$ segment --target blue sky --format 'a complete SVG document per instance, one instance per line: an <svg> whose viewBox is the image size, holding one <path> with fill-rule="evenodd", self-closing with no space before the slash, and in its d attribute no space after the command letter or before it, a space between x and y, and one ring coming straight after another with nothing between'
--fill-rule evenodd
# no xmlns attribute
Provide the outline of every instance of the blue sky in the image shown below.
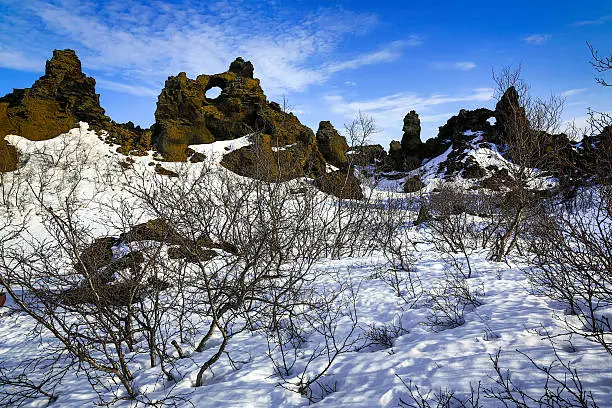
<svg viewBox="0 0 612 408"><path fill-rule="evenodd" d="M438 127L461 108L493 107L491 71L510 65L520 66L535 95L563 94L566 98L565 118L583 124L588 107L603 111L612 111L612 89L596 85L586 40L607 55L612 54L612 0L586 1L515 0L502 2L480 1L240 1L150 1L0 0L0 95L31 84L44 71L44 63L55 48L75 48L87 74L95 77L103 106L113 119L149 126L153 121L156 100L166 78L184 70L190 75L223 72L237 55L251 60L270 100L285 98L302 121L316 130L319 120L330 120L340 130L359 110L374 117L380 131L371 140L387 147L391 139L400 139L403 115L415 109L422 118L422 140L436 135Z"/></svg>

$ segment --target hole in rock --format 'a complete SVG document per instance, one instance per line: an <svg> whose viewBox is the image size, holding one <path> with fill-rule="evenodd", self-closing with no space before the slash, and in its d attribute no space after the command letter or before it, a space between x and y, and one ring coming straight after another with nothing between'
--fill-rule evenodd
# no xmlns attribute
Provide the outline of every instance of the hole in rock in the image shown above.
<svg viewBox="0 0 612 408"><path fill-rule="evenodd" d="M208 90L207 90L205 94L206 98L211 99L216 99L221 93L222 89L219 87L214 87Z"/></svg>

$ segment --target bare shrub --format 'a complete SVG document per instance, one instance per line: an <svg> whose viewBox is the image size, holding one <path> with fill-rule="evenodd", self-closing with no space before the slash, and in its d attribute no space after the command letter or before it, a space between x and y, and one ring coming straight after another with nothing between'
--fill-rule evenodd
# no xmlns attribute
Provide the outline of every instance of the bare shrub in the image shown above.
<svg viewBox="0 0 612 408"><path fill-rule="evenodd" d="M468 281L462 276L455 273L447 272L445 278L435 283L426 293L426 303L429 308L429 312L426 323L433 331L440 331L459 327L465 323L464 313L472 310L477 307L482 305L482 301L478 298L484 296L484 290L470 288Z"/></svg>
<svg viewBox="0 0 612 408"><path fill-rule="evenodd" d="M531 249L532 255L530 260L533 266L527 270L527 275L536 291L553 299L565 302L569 313L579 319L577 324L573 318L560 317L569 332L597 342L612 354L611 340L612 334L612 326L606 314L612 306L612 237L610 233L612 225L612 194L609 186L582 191L573 201L558 205L551 215L540 219L534 232Z"/></svg>
<svg viewBox="0 0 612 408"><path fill-rule="evenodd" d="M475 388L470 382L470 396L465 398L458 397L454 391L447 389L441 389L436 392L429 390L425 392L420 389L416 384L413 384L411 380L406 383L400 376L396 375L407 389L409 394L407 398L399 398L399 407L410 408L478 408L486 406L480 404L481 385L479 382Z"/></svg>
<svg viewBox="0 0 612 408"><path fill-rule="evenodd" d="M484 389L484 398L501 402L505 407L529 407L534 406L546 408L568 408L572 407L589 408L594 408L598 407L591 392L585 389L580 379L578 371L568 362L563 361L553 346L555 358L549 365L542 365L524 353L518 351L546 378L541 393L530 393L526 391L517 383L513 381L509 370L504 370L500 365L500 351L490 358L495 371L495 385Z"/></svg>

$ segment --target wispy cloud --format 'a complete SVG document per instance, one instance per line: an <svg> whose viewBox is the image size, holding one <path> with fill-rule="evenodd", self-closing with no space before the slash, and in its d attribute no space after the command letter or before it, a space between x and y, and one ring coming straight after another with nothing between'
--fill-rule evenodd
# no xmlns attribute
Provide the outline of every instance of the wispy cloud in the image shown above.
<svg viewBox="0 0 612 408"><path fill-rule="evenodd" d="M467 71L476 68L477 64L471 61L462 61L458 62L434 62L430 64L434 69L441 70L458 70Z"/></svg>
<svg viewBox="0 0 612 408"><path fill-rule="evenodd" d="M342 113L351 116L360 111L369 112L369 113L394 111L405 112L408 108L423 111L438 105L460 102L489 101L493 95L493 89L489 88L477 88L472 93L467 95L453 96L442 94L436 94L428 96L424 96L412 93L399 93L369 100L347 102L342 95L328 95L324 97L332 109L337 113Z"/></svg>
<svg viewBox="0 0 612 408"><path fill-rule="evenodd" d="M160 90L143 86L133 85L97 78L96 83L99 88L112 90L123 93L130 94L137 96L159 96Z"/></svg>
<svg viewBox="0 0 612 408"><path fill-rule="evenodd" d="M588 20L577 21L571 24L574 26L582 26L597 25L601 25L606 23L607 21L612 20L612 15L607 15L596 18L598 19Z"/></svg>
<svg viewBox="0 0 612 408"><path fill-rule="evenodd" d="M570 97L584 92L588 89L584 88L579 88L581 89L573 89L567 90L561 93L560 95L563 97Z"/></svg>
<svg viewBox="0 0 612 408"><path fill-rule="evenodd" d="M546 43L552 36L548 34L533 34L522 39L529 44L534 45L542 45Z"/></svg>
<svg viewBox="0 0 612 408"><path fill-rule="evenodd" d="M331 74L340 71L354 69L364 66L384 62L390 62L395 60L402 56L404 49L408 47L413 47L422 45L423 41L419 36L411 36L407 41L395 41L385 48L371 53L364 54L346 61L330 64L326 69L327 72Z"/></svg>
<svg viewBox="0 0 612 408"><path fill-rule="evenodd" d="M493 88L477 88L467 95L448 95L444 94L422 95L414 93L399 93L372 99L347 101L344 96L337 94L326 95L324 99L331 111L349 120L359 112L363 112L373 117L381 130L393 137L401 137L401 128L402 118L411 110L416 110L419 114L422 122L430 124L424 127L424 137L433 136L432 132L436 124L442 124L453 115L448 113L450 105L459 103L480 102L486 102L491 100L493 96ZM429 134L425 134L425 127L429 128ZM442 112L438 111L443 108Z"/></svg>
<svg viewBox="0 0 612 408"><path fill-rule="evenodd" d="M40 58L30 57L25 56L22 52L12 50L0 49L0 67L14 69L24 71L39 72L44 69L43 63L44 59Z"/></svg>
<svg viewBox="0 0 612 408"><path fill-rule="evenodd" d="M239 55L252 61L265 89L272 94L303 90L310 85L323 83L337 72L396 60L407 47L420 45L423 39L415 35L343 61L329 63L334 57L334 52L346 37L363 35L377 25L379 19L374 14L352 12L342 8L320 8L313 12L296 14L286 11L279 2L270 1L254 2L243 0L232 2L194 2L187 0L149 3L139 0L84 2L73 0L33 0L26 5L16 0L3 0L15 23L10 32L0 29L0 43L5 45L0 51L0 63L16 69L41 69L40 63L49 57L50 48L76 48L86 70L101 72L110 81L103 85L110 89L144 95L159 87L167 75L185 71L191 76L225 71L232 60ZM37 40L23 44L19 39L27 36ZM23 50L20 56L15 50Z"/></svg>

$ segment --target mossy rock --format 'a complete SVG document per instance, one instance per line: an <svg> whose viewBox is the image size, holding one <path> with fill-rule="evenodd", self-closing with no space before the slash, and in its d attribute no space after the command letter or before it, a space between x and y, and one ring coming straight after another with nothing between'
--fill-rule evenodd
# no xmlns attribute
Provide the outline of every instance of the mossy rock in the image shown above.
<svg viewBox="0 0 612 408"><path fill-rule="evenodd" d="M274 182L281 182L305 176L317 177L325 173L325 161L314 143L310 144L299 142L292 146L277 148L272 146L272 135L253 135L251 145L240 148L225 155L221 162L223 166L239 175L260 180Z"/></svg>
<svg viewBox="0 0 612 408"><path fill-rule="evenodd" d="M405 181L405 182L403 186L403 191L406 193L412 193L420 191L421 189L425 187L424 181L423 183L418 176L414 176L409 178Z"/></svg>
<svg viewBox="0 0 612 408"><path fill-rule="evenodd" d="M322 175L315 182L315 184L321 191L342 199L361 199L364 197L362 188L359 181L352 171L348 170L339 170Z"/></svg>
<svg viewBox="0 0 612 408"><path fill-rule="evenodd" d="M325 159L331 164L343 170L348 164L346 153L349 148L348 144L345 138L339 134L329 121L321 121L318 129L316 133L316 139L319 150Z"/></svg>
<svg viewBox="0 0 612 408"><path fill-rule="evenodd" d="M154 241L162 243L177 244L182 244L185 240L178 232L165 221L161 219L155 219L133 226L129 232L120 235L121 241L128 243L138 241Z"/></svg>
<svg viewBox="0 0 612 408"><path fill-rule="evenodd" d="M7 141L0 137L0 172L4 172L13 171L18 168L19 160L19 155L16 148L8 143Z"/></svg>
<svg viewBox="0 0 612 408"><path fill-rule="evenodd" d="M195 79L188 78L185 73L169 77L158 99L155 115L156 122L153 128L153 141L166 160L183 161L187 159L185 151L189 144L210 143L219 140L231 140L250 134L267 134L270 138L270 146L275 147L285 146L297 143L310 133L314 141L312 131L301 123L295 115L283 111L278 104L268 102L258 79L253 78L253 68L250 62L237 58L230 66L229 71L213 75L200 75ZM221 93L217 98L211 99L206 96L207 91L215 87L221 88ZM241 152L245 159L249 161L249 153Z"/></svg>
<svg viewBox="0 0 612 408"><path fill-rule="evenodd" d="M191 250L183 246L176 246L168 248L168 257L171 259L182 259L187 262L192 263L207 262L218 256L218 253L215 251L207 249L203 249L198 247L197 250Z"/></svg>

